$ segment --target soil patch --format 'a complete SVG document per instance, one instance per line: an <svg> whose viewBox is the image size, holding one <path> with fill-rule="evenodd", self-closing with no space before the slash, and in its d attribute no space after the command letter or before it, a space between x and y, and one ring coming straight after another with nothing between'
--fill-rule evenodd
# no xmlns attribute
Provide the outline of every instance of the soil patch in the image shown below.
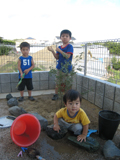
<svg viewBox="0 0 120 160"><path fill-rule="evenodd" d="M81 160L79 159L86 160L104 160L104 157L102 153L102 148L104 144L106 141L101 139L97 134L91 134L91 137L95 138L100 144L100 148L97 152L93 153L90 153L85 150L72 145L67 139L68 134L62 139L57 141L53 140L47 136L45 131L42 131L39 138L38 139L31 147L33 147L39 150L41 154L41 156L45 158L47 160ZM48 95L42 95L34 97L36 101L29 101L26 96L24 102L19 102L19 107L21 107L27 111L28 112L36 112L42 116L47 119L49 124L53 124L53 118L54 114L60 107L60 101L52 101L51 99L53 95L52 94ZM12 160L10 159L16 160L20 158L16 157L21 150L21 148L15 144L14 143L11 139L10 134L10 128L6 128L4 129L0 129L0 148L1 152L0 153L0 160ZM98 114L101 109L84 99L83 99L81 104L81 108L85 111L89 118L91 122L90 127L90 129L97 129L98 131ZM7 100L5 99L1 99L0 102L0 117L8 115L10 115L8 111ZM119 146L120 138L120 130L119 127L114 137L113 141L117 147ZM23 153L23 159L27 160L31 159L25 154L27 153Z"/></svg>

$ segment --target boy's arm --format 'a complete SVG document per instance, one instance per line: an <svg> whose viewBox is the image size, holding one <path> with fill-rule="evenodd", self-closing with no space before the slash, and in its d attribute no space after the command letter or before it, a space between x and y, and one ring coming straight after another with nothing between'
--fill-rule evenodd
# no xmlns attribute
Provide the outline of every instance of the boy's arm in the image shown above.
<svg viewBox="0 0 120 160"><path fill-rule="evenodd" d="M54 50L52 51L50 52L52 52L54 57L57 59L59 59L59 54L56 54Z"/></svg>
<svg viewBox="0 0 120 160"><path fill-rule="evenodd" d="M32 57L31 65L32 63L31 67L25 70L24 71L25 74L29 74L27 73L35 67L35 65Z"/></svg>
<svg viewBox="0 0 120 160"><path fill-rule="evenodd" d="M58 119L55 113L54 118L54 124L53 129L59 133L60 127L58 123Z"/></svg>
<svg viewBox="0 0 120 160"><path fill-rule="evenodd" d="M84 140L86 143L86 138L88 131L89 124L83 126L83 130L82 134L77 136L77 141L83 142L82 141Z"/></svg>
<svg viewBox="0 0 120 160"><path fill-rule="evenodd" d="M67 60L71 55L71 54L66 53L61 50L60 48L56 48L56 52L57 51L63 55L63 58L64 56Z"/></svg>
<svg viewBox="0 0 120 160"><path fill-rule="evenodd" d="M56 54L52 47L50 46L48 46L47 49L52 52L54 57L57 59L59 59L59 54Z"/></svg>
<svg viewBox="0 0 120 160"><path fill-rule="evenodd" d="M18 60L18 68L21 78L23 74L23 73L21 69L21 62L19 58Z"/></svg>

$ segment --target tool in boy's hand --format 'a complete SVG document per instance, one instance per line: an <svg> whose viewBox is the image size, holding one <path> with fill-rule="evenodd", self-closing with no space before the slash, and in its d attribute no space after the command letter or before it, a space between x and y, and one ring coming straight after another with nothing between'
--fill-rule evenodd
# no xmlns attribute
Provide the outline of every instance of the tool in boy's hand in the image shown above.
<svg viewBox="0 0 120 160"><path fill-rule="evenodd" d="M28 150L26 150L27 155L31 158L37 158L39 160L46 160L40 156L40 152L36 149L32 148L28 148Z"/></svg>
<svg viewBox="0 0 120 160"><path fill-rule="evenodd" d="M91 133L96 133L98 131L96 130L88 129L88 132L86 137L89 137Z"/></svg>
<svg viewBox="0 0 120 160"><path fill-rule="evenodd" d="M22 82L23 77L24 79L25 74L24 72L21 78L16 87L17 88Z"/></svg>

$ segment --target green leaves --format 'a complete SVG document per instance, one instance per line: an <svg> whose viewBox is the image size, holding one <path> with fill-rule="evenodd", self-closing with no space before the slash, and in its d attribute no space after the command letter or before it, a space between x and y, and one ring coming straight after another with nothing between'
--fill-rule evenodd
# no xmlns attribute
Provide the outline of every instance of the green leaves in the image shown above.
<svg viewBox="0 0 120 160"><path fill-rule="evenodd" d="M12 48L13 47L10 47L2 45L1 47L0 45L0 55L8 55L9 53L10 50L11 52Z"/></svg>

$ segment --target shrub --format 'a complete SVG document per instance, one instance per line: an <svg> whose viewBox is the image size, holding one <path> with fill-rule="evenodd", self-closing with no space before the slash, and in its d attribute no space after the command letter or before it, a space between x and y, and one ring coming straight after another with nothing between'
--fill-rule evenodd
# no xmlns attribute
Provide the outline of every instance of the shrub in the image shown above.
<svg viewBox="0 0 120 160"><path fill-rule="evenodd" d="M9 53L10 50L11 52L12 48L13 47L3 46L5 45L1 46L0 47L0 55L8 55Z"/></svg>
<svg viewBox="0 0 120 160"><path fill-rule="evenodd" d="M80 63L79 60L81 59L83 51L82 53L79 54L81 55L76 56L75 59L76 59L74 65L73 64L72 69L69 74L68 70L68 66L71 64L67 61L66 60L64 65L62 62L61 66L61 70L59 70L59 74L58 75L58 70L54 69L53 65L52 67L51 65L49 74L51 75L55 75L56 78L55 81L57 85L58 91L59 96L61 101L61 105L60 105L62 108L63 104L62 98L64 93L65 92L70 89L72 88L73 79L76 73L76 69L77 70L81 71L81 67L80 69L81 65L78 63ZM62 71L64 71L64 75L63 73Z"/></svg>
<svg viewBox="0 0 120 160"><path fill-rule="evenodd" d="M4 39L0 37L0 43L6 44L9 45L15 45L15 41L11 40L4 40Z"/></svg>
<svg viewBox="0 0 120 160"><path fill-rule="evenodd" d="M111 60L112 64L118 63L117 62L117 58L114 56Z"/></svg>
<svg viewBox="0 0 120 160"><path fill-rule="evenodd" d="M114 42L105 42L104 45L105 46L109 49L110 53L111 54L115 54L120 55L120 43Z"/></svg>
<svg viewBox="0 0 120 160"><path fill-rule="evenodd" d="M119 70L120 68L120 61L119 61L113 65L113 67L115 70Z"/></svg>

